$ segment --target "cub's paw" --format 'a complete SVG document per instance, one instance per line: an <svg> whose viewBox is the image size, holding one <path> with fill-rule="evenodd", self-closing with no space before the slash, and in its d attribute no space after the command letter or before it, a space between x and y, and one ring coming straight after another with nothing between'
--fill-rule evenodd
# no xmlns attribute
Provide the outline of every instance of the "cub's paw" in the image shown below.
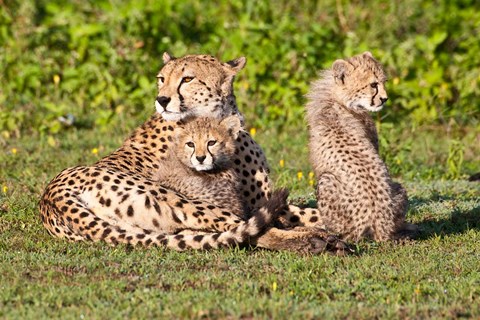
<svg viewBox="0 0 480 320"><path fill-rule="evenodd" d="M335 235L327 235L325 236L318 236L314 237L309 240L311 246L307 253L313 254L317 255L315 254L327 253L336 255L343 256L354 253L354 251L347 243L343 241Z"/></svg>

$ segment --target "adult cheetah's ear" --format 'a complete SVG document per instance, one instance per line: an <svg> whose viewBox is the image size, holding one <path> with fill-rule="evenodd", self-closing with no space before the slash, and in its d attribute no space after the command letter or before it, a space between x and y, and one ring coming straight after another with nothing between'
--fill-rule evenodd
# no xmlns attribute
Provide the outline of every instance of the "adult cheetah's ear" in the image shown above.
<svg viewBox="0 0 480 320"><path fill-rule="evenodd" d="M234 138L235 139L237 138L242 127L241 122L241 121L238 115L232 115L223 119L220 123L220 125L224 126L228 131Z"/></svg>
<svg viewBox="0 0 480 320"><path fill-rule="evenodd" d="M164 64L168 63L170 61L175 59L175 57L171 56L168 52L164 52L162 57L163 59Z"/></svg>
<svg viewBox="0 0 480 320"><path fill-rule="evenodd" d="M345 77L347 74L350 66L348 62L344 60L340 59L338 59L333 63L332 68L335 81L338 85L340 81L343 86Z"/></svg>
<svg viewBox="0 0 480 320"><path fill-rule="evenodd" d="M244 57L239 57L239 58L226 62L226 63L230 68L232 70L236 73L242 69L243 69L246 64L246 58Z"/></svg>

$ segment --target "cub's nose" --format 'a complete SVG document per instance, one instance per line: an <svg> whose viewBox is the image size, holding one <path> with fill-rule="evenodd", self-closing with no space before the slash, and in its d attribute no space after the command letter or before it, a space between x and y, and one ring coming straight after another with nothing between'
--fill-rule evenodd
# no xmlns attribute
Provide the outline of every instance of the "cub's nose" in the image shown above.
<svg viewBox="0 0 480 320"><path fill-rule="evenodd" d="M380 99L383 105L388 99L388 97L381 97Z"/></svg>
<svg viewBox="0 0 480 320"><path fill-rule="evenodd" d="M206 156L204 155L202 156L196 156L197 161L202 164L203 162L206 158Z"/></svg>
<svg viewBox="0 0 480 320"><path fill-rule="evenodd" d="M166 107L171 100L171 98L170 97L162 96L158 96L160 97L156 97L158 98L156 99L159 104L164 108L166 108Z"/></svg>

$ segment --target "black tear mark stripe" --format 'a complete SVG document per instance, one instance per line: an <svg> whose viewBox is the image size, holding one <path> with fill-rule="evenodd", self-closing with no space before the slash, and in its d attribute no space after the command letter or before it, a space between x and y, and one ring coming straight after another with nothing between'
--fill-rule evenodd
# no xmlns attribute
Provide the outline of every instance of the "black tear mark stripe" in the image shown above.
<svg viewBox="0 0 480 320"><path fill-rule="evenodd" d="M377 86L373 89L375 89L375 93L372 97L371 102L371 106L374 106L374 100L377 95L378 95L379 89L378 91L378 86Z"/></svg>
<svg viewBox="0 0 480 320"><path fill-rule="evenodd" d="M184 97L181 95L180 90L181 87L183 83L183 81L178 85L177 89L177 93L179 97L180 102L183 103L184 101Z"/></svg>

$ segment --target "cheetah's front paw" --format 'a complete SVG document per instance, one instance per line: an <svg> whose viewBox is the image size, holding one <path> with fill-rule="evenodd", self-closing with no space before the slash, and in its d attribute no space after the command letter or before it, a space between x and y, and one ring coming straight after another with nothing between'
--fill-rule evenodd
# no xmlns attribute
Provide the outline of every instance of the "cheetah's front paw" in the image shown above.
<svg viewBox="0 0 480 320"><path fill-rule="evenodd" d="M314 237L309 240L310 246L308 253L315 254L328 253L340 256L345 256L345 255L353 253L354 251L347 243L343 241L335 235L327 235L326 237L318 236Z"/></svg>

